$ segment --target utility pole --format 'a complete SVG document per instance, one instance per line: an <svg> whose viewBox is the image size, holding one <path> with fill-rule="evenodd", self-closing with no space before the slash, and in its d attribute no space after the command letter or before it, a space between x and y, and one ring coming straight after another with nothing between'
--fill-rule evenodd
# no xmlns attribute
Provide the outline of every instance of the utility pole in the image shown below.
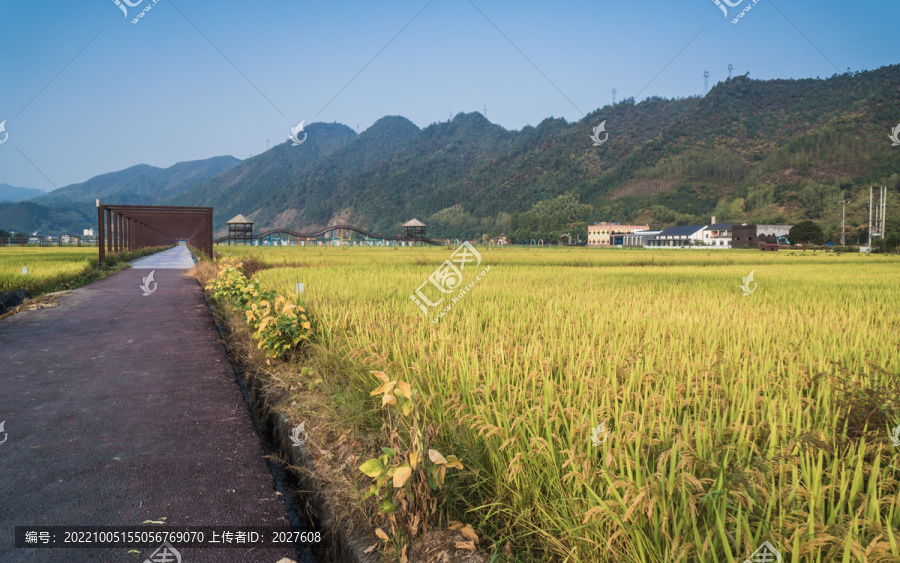
<svg viewBox="0 0 900 563"><path fill-rule="evenodd" d="M882 185L879 189L878 201L875 205L875 209L874 213L875 217L874 224L872 231L872 236L884 239L885 235L885 223L886 203L887 187ZM872 205L871 196L870 196L870 209Z"/></svg>
<svg viewBox="0 0 900 563"><path fill-rule="evenodd" d="M728 75L729 81L732 77L733 68L733 65L729 63L728 66Z"/></svg>
<svg viewBox="0 0 900 563"><path fill-rule="evenodd" d="M868 226L868 238L867 247L868 251L871 251L872 245L872 215L873 207L872 209L873 193L873 189L874 188L870 187L869 215Z"/></svg>
<svg viewBox="0 0 900 563"><path fill-rule="evenodd" d="M842 217L842 228L841 245L842 247L846 246L845 241L845 227L846 205L851 201L847 200L846 201L842 201L839 203L843 206Z"/></svg>
<svg viewBox="0 0 900 563"><path fill-rule="evenodd" d="M709 86L708 88L709 71L704 71L703 76L704 74L704 94L705 96L708 92Z"/></svg>
<svg viewBox="0 0 900 563"><path fill-rule="evenodd" d="M616 103L616 98L617 90L618 89L614 88L612 90L612 99L613 107Z"/></svg>
<svg viewBox="0 0 900 563"><path fill-rule="evenodd" d="M269 138L266 139L267 147L267 151L269 150L270 140Z"/></svg>

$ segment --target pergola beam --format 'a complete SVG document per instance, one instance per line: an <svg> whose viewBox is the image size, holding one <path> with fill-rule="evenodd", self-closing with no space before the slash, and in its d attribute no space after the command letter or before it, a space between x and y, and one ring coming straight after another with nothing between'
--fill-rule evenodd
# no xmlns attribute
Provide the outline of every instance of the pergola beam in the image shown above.
<svg viewBox="0 0 900 563"><path fill-rule="evenodd" d="M213 246L212 207L178 207L104 204L97 200L98 216L99 258L101 263L105 262L106 253L116 253L128 250L173 244L185 239L192 245L202 250L208 257L212 258Z"/></svg>

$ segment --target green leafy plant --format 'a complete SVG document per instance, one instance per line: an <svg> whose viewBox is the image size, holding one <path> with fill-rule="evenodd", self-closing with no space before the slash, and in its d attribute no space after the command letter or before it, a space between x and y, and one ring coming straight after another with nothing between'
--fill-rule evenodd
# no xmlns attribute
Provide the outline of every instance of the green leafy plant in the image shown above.
<svg viewBox="0 0 900 563"><path fill-rule="evenodd" d="M216 300L228 300L244 315L248 324L253 331L252 337L258 344L258 348L264 350L267 356L267 364L272 359L279 358L292 350L296 350L311 338L312 326L304 308L284 297L277 297L274 291L261 289L260 283L257 279L249 280L244 276L241 265L227 264L218 271L215 279L208 284L207 288Z"/></svg>
<svg viewBox="0 0 900 563"><path fill-rule="evenodd" d="M363 499L374 496L379 499L379 513L388 516L397 533L398 529L406 529L411 537L427 530L428 518L436 512L438 504L437 493L443 490L448 469L463 470L463 465L455 455L444 455L429 445L438 429L426 425L428 402L408 382L390 379L384 372L372 371L382 384L371 392L372 396L381 396L381 407L387 411L385 426L391 445L381 448L382 454L363 463L358 469L374 481Z"/></svg>

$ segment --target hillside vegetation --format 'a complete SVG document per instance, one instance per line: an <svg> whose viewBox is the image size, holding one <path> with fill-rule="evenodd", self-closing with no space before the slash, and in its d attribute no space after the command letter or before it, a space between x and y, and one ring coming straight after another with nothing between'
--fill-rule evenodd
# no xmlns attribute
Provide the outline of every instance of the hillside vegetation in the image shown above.
<svg viewBox="0 0 900 563"><path fill-rule="evenodd" d="M0 228L22 231L75 232L96 222L92 206L98 197L109 203L169 204L214 207L215 229L223 235L226 221L240 212L255 221L257 233L275 227L305 231L331 224L351 223L377 233L398 234L402 223L414 217L428 223L430 236L455 238L505 234L513 239L557 239L563 232L584 239L587 224L597 221L615 221L663 226L709 222L712 215L720 222L795 223L806 219L821 222L828 240L834 240L840 221L840 201L850 199L847 209L849 241L864 237L869 186L889 184L888 217L898 217L900 148L893 146L887 135L900 120L900 64L869 71L836 75L826 79L752 80L742 75L717 84L706 96L671 100L653 97L636 104L632 98L595 110L576 123L552 117L517 131L506 130L475 112L420 128L402 116L383 117L360 135L342 123L313 123L306 126L307 140L298 147L286 142L243 162L224 156L163 169L142 165L109 174L23 202L0 205ZM609 138L602 146L593 146L590 136L594 127L605 120Z"/></svg>
<svg viewBox="0 0 900 563"><path fill-rule="evenodd" d="M887 183L898 194L900 153L887 136L900 117L900 65L876 70L821 79L760 81L739 76L716 85L705 97L671 100L652 98L636 104L632 98L594 111L576 123L549 117L536 126L510 132L476 113L458 114L454 119L420 129L401 116L384 117L359 136L345 125L320 123L308 126L309 139L299 147L284 143L171 200L182 205L214 205L218 230L231 217L241 212L257 222L257 231L277 227L304 229L349 221L377 232L396 233L403 222L415 216L427 223L432 236L479 236L483 234L551 238L568 231L581 232L592 221L640 222L662 227L679 223L708 223L713 214L720 221L788 223L811 219L823 222L826 229L840 223L840 201L849 197L848 216L851 227L866 222L868 186ZM610 140L595 148L588 135L604 119ZM889 217L897 212L897 197L890 197Z"/></svg>

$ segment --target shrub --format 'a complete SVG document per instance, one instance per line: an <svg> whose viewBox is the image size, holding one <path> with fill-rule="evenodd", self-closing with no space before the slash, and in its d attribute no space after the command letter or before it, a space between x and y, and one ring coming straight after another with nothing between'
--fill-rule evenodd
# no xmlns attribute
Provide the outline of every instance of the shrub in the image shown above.
<svg viewBox="0 0 900 563"><path fill-rule="evenodd" d="M297 350L304 342L308 342L312 333L312 326L304 308L283 297L277 297L274 291L263 291L257 279L249 280L244 276L241 265L226 263L218 272L215 278L206 287L215 300L226 300L232 303L235 308L246 317L246 321L253 331L252 336L258 343L258 348L263 349L269 359L279 358L292 350Z"/></svg>
<svg viewBox="0 0 900 563"><path fill-rule="evenodd" d="M382 455L368 460L359 467L360 471L375 481L363 498L380 497L379 512L388 516L394 528L394 534L407 532L413 538L421 531L427 531L428 518L437 511L437 499L431 496L443 489L448 468L463 469L461 462L453 455L445 456L429 444L437 432L436 428L428 427L426 416L428 402L406 381L391 380L384 372L372 371L382 384L370 394L373 396L381 395L381 406L388 410L385 424L391 447L382 447Z"/></svg>

